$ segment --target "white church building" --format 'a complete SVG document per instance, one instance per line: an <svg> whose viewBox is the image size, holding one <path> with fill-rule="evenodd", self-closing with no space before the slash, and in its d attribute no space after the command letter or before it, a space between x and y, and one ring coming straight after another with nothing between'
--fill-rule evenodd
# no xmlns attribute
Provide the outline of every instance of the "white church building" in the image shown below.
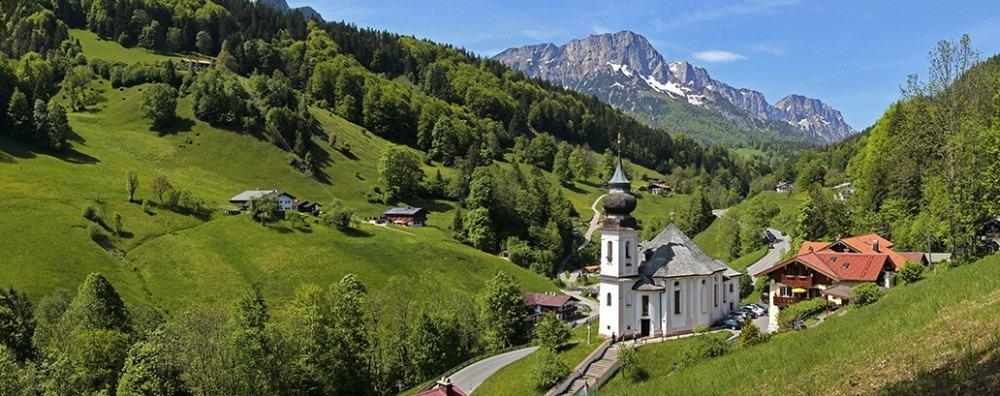
<svg viewBox="0 0 1000 396"><path fill-rule="evenodd" d="M609 192L603 200L604 216L601 226L600 289L598 296L600 307L600 334L618 337L637 337L669 335L689 332L700 326L708 327L739 307L739 277L743 275L723 263L708 256L672 223L652 239L642 244L638 242L639 229L637 221L630 215L637 205L636 198L630 192L630 183L624 172L619 158L617 168L608 184Z"/></svg>

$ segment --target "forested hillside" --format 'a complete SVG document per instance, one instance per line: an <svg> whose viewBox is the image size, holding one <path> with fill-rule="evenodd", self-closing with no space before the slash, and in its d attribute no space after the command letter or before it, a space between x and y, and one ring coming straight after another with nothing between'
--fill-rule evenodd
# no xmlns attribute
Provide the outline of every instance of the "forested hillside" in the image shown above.
<svg viewBox="0 0 1000 396"><path fill-rule="evenodd" d="M930 65L925 82L913 74L904 86L903 97L889 108L875 125L860 135L823 150L802 155L796 162L780 168L777 173L788 178L797 177L797 187L810 191L810 198L802 210L798 237L808 240L828 239L840 235L877 232L894 241L900 250L953 252L960 261L967 261L988 252L985 240L980 237L986 223L1000 214L996 202L1000 190L1000 130L996 121L1000 115L1000 58L995 56L983 61L966 36L956 41L943 41L929 54ZM831 186L845 181L853 182L857 191L844 202L833 199L833 192L813 186Z"/></svg>

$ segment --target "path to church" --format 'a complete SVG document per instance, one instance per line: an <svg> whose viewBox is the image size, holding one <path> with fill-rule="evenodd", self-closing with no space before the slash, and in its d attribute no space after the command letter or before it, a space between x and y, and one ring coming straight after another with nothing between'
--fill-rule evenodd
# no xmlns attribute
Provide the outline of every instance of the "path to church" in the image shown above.
<svg viewBox="0 0 1000 396"><path fill-rule="evenodd" d="M600 195L594 202L591 207L594 214L589 223L588 228L584 234L584 241L578 246L577 250L582 250L590 243L593 233L597 230L600 220L600 213L597 206L604 197L606 195ZM556 270L556 274L562 274L566 264L572 259L572 253L560 261Z"/></svg>

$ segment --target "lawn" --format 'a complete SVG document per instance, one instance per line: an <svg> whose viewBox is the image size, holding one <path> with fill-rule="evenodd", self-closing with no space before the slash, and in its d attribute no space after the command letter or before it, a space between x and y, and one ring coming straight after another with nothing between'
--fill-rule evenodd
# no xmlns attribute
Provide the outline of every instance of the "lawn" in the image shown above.
<svg viewBox="0 0 1000 396"><path fill-rule="evenodd" d="M672 374L675 370L674 366L682 363L682 356L685 351L702 341L703 337L710 337L725 340L731 335L727 332L719 332L698 336L694 336L645 345L638 348L638 355L639 365L649 378L661 378ZM624 378L620 369L608 382L599 389L601 394L614 392L618 389L632 384L631 379Z"/></svg>
<svg viewBox="0 0 1000 396"><path fill-rule="evenodd" d="M79 40L84 53L89 57L104 59L109 61L118 62L129 64L145 62L149 63L156 62L161 62L170 59L176 62L185 57L196 58L206 58L199 55L188 55L159 53L139 48L123 48L116 41L105 40L101 38L95 33L88 30L72 29L69 31L71 39Z"/></svg>
<svg viewBox="0 0 1000 396"><path fill-rule="evenodd" d="M517 395L521 396L534 395L542 395L549 389L536 389L529 379L529 373L537 360L539 354L534 353L507 366L498 371L479 386L473 393L478 396L502 395ZM597 335L598 322L594 321L591 326L593 337L591 345L587 345L587 327L581 327L574 330L570 341L558 355L571 370L598 347L602 341Z"/></svg>
<svg viewBox="0 0 1000 396"><path fill-rule="evenodd" d="M645 382L601 390L606 395L665 394L729 394L752 395L790 394L997 394L1000 390L1000 285L1000 256L993 256L965 266L944 271L915 284L892 289L877 303L829 318L823 324L801 332L782 333L763 345L737 349L722 357L702 363L669 376L654 376Z"/></svg>

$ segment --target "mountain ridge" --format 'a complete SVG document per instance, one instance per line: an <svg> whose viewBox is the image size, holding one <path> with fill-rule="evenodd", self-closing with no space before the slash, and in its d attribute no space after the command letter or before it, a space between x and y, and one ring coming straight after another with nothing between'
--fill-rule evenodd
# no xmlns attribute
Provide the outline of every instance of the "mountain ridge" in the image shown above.
<svg viewBox="0 0 1000 396"><path fill-rule="evenodd" d="M772 106L761 92L747 88L736 88L724 82L713 79L706 69L682 60L669 62L640 34L626 30L621 32L591 35L584 38L571 40L562 46L546 43L507 49L497 54L493 58L532 77L538 77L584 93L592 94L614 106L631 113L640 113L656 117L656 108L664 105L650 102L663 101L685 102L692 105L713 110L729 120L748 130L770 129L823 143L837 142L858 132L844 121L841 113L821 100L794 94L781 99Z"/></svg>

